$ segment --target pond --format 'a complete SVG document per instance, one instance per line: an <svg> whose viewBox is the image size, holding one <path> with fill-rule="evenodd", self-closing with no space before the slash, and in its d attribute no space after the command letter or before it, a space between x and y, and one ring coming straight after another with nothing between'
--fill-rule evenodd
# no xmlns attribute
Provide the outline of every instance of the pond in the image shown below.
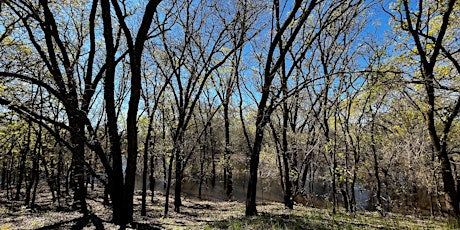
<svg viewBox="0 0 460 230"><path fill-rule="evenodd" d="M279 181L273 179L259 178L258 180L257 193L257 202L283 202L283 193ZM216 182L214 186L211 185L210 181L204 182L202 186L202 193L201 198L206 200L217 201L227 200L224 181L217 178ZM313 193L310 197L315 197L316 203L322 203L321 206L328 206L324 203L332 203L330 196L331 187L330 183L325 183L321 181L315 181L313 187ZM233 196L236 201L243 202L246 200L247 188L247 177L233 177ZM373 208L369 201L371 196L371 192L361 186L355 186L355 191L358 209L365 210L369 210ZM187 180L182 184L182 196L189 198L197 198L199 193L199 181ZM163 181L157 180L155 183L155 190L165 193L164 185ZM137 174L135 189L140 191L142 188L142 176ZM171 194L174 194L174 186L172 183L171 188ZM339 203L342 199L340 194L338 194ZM149 183L146 187L149 188Z"/></svg>

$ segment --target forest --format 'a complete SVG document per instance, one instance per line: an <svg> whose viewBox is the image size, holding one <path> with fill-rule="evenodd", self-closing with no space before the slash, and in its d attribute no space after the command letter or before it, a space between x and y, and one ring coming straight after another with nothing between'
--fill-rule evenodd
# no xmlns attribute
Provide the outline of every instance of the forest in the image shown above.
<svg viewBox="0 0 460 230"><path fill-rule="evenodd" d="M156 229L168 228L211 229L295 229L452 228L460 226L460 1L454 0L226 0L0 0L0 229L80 229L91 226L97 229L111 228Z"/></svg>

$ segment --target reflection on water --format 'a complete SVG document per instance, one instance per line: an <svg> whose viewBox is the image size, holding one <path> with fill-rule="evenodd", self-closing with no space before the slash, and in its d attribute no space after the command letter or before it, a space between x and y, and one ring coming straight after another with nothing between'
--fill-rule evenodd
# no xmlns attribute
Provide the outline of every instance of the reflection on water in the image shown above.
<svg viewBox="0 0 460 230"><path fill-rule="evenodd" d="M279 202L283 202L283 195L279 181L276 181L272 179L258 178L257 202L267 202L272 201ZM223 180L217 180L214 187L209 183L204 182L202 188L202 192L201 199L220 201L227 199ZM315 182L313 188L313 194L311 194L311 199L313 196L317 203L323 203L319 206L325 206L325 203L330 203L331 188L330 183L319 182ZM235 200L243 202L246 200L247 186L247 178L241 177L235 177L233 180L233 195ZM369 202L369 200L371 193L361 186L356 186L355 190L357 205L358 209L369 210L372 206ZM188 180L183 183L182 190L182 197L197 198L199 191L199 182L197 181ZM162 191L165 193L163 181L155 181L155 191ZM139 174L136 178L136 190L142 190L142 178ZM171 194L174 194L174 185L171 185ZM340 200L342 199L340 194L338 194ZM149 183L147 187L149 189Z"/></svg>
<svg viewBox="0 0 460 230"><path fill-rule="evenodd" d="M393 194L389 200L388 194L383 194L383 208L388 211L388 206L393 211L397 211L405 213L411 213L416 212L423 215L435 214L441 212L441 203L445 202L444 197L439 196L438 200L434 195L430 195L426 190L418 190L412 193L404 194L398 196ZM307 198L309 205L316 207L331 207L332 203L331 193L332 187L330 181L317 181L313 182L313 187L311 182L307 181L308 185L306 189L308 191ZM258 178L257 195L257 202L268 202L272 201L279 202L283 202L283 196L279 181L274 179ZM218 178L214 187L210 182L205 180L202 186L201 198L206 200L217 201L222 201L227 200L226 192L222 178ZM376 204L372 202L375 197L371 191L357 183L354 188L356 197L356 205L359 210L376 210ZM246 200L247 186L247 177L241 176L235 176L233 179L233 200L243 202ZM189 198L199 198L199 181L195 180L186 180L182 185L182 196ZM155 181L155 191L159 191L165 193L164 185L162 180ZM135 190L142 190L142 175L136 175ZM343 200L339 190L337 194L339 205ZM174 195L174 184L171 184L171 195ZM147 184L148 189L151 184ZM314 190L310 190L311 186Z"/></svg>
<svg viewBox="0 0 460 230"><path fill-rule="evenodd" d="M269 181L268 180L258 179L257 202L272 201L283 202L283 195L279 184L274 183L273 180ZM202 199L211 200L226 200L227 198L223 180L216 180L216 184L212 186L209 179L208 183L204 182L202 186L202 193L201 195ZM247 185L247 179L243 178L234 178L233 183L233 195L235 200L240 201L246 201ZM199 189L199 181L186 180L182 185L182 196L187 197L198 197ZM142 176L138 175L137 174L136 179L135 190L142 190ZM155 190L165 192L163 181L155 181ZM172 183L171 188L171 194L174 194L174 186ZM149 183L147 187L149 189Z"/></svg>
<svg viewBox="0 0 460 230"><path fill-rule="evenodd" d="M388 206L393 211L407 212L411 213L415 210L418 214L427 215L433 214L436 212L446 212L440 207L445 201L443 196L439 196L437 201L435 195L431 195L425 190L417 190L406 194L399 195L391 194L391 200L387 194L382 196L384 201L383 208L388 211ZM311 192L307 196L310 204L316 207L330 207L332 203L331 193L332 187L330 181L322 181L318 180L313 182L313 187L311 181L307 181L308 187L305 189ZM259 177L257 188L257 202L267 202L272 201L279 202L283 202L283 195L279 181L272 178L265 178ZM227 200L226 192L222 178L216 180L216 183L213 187L209 181L204 181L201 191L201 198L206 200L217 201ZM367 210L376 211L376 204L372 201L376 199L375 195L365 187L357 183L354 188L356 199L356 207L360 210ZM233 200L243 202L246 200L247 188L247 177L242 175L238 176L234 175L233 182ZM186 180L182 185L182 196L190 198L199 198L199 180ZM155 181L155 191L161 191L165 194L164 183L160 180ZM136 175L135 190L142 190L142 175ZM337 193L338 203L343 202L343 198L339 190ZM126 167L126 160L123 156L123 172ZM174 195L174 184L171 184L171 195ZM151 185L148 181L147 188ZM314 190L308 190L311 186Z"/></svg>

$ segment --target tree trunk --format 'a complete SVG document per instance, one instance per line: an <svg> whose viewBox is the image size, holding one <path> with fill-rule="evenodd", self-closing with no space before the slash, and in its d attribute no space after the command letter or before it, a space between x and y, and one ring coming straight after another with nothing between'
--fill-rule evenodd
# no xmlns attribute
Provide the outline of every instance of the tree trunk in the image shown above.
<svg viewBox="0 0 460 230"><path fill-rule="evenodd" d="M62 177L63 163L63 159L62 152L63 151L59 150L58 155L58 160L56 178L56 192L58 204L58 209L62 208L61 207L61 203L60 199L62 194L61 193L61 183Z"/></svg>
<svg viewBox="0 0 460 230"><path fill-rule="evenodd" d="M73 208L78 210L86 215L87 213L86 197L85 174L85 167L84 163L85 151L84 140L82 139L85 135L84 126L82 122L76 117L69 115L69 122L73 132L71 135L71 143L75 146L74 150L72 154L73 168L73 178L74 200L72 206Z"/></svg>
<svg viewBox="0 0 460 230"><path fill-rule="evenodd" d="M67 167L67 170L65 178L65 194L68 196L70 193L70 185L71 181L70 180L73 164L71 161L70 166Z"/></svg>
<svg viewBox="0 0 460 230"><path fill-rule="evenodd" d="M168 171L166 159L166 154L165 152L162 156L163 175L163 189L166 189L168 185L167 180L169 179L168 176Z"/></svg>
<svg viewBox="0 0 460 230"><path fill-rule="evenodd" d="M348 213L350 210L349 201L348 190L346 185L347 184L342 182L341 185L341 192L343 200L344 206L344 207Z"/></svg>
<svg viewBox="0 0 460 230"><path fill-rule="evenodd" d="M155 170L155 154L154 151L151 155L150 160L150 171L149 178L150 188L149 188L151 192L151 201L153 204L154 198L155 180L154 174Z"/></svg>
<svg viewBox="0 0 460 230"><path fill-rule="evenodd" d="M141 84L140 67L140 63L136 63L136 68L131 68L132 73L131 86L131 91L127 119L127 139L128 143L127 158L126 174L124 183L125 187L125 191L123 199L124 219L125 224L132 222L133 218L133 201L135 182L136 171L137 167L138 145L138 137L137 118L138 106L140 98Z"/></svg>
<svg viewBox="0 0 460 230"><path fill-rule="evenodd" d="M182 150L183 138L181 133L179 139L180 140L182 140L175 143L175 172L175 190L174 199L175 197L174 204L174 211L178 213L180 212L181 200L182 177L182 168L183 164L182 155ZM182 133L182 131L179 132Z"/></svg>
<svg viewBox="0 0 460 230"><path fill-rule="evenodd" d="M36 180L32 181L31 185L33 185L32 197L31 200L30 207L33 211L35 208L35 203L36 199L37 187L39 182L39 178L40 170L38 166L37 166L35 174L36 174L35 179ZM37 160L38 162L38 159Z"/></svg>
<svg viewBox="0 0 460 230"><path fill-rule="evenodd" d="M211 162L212 166L211 177L211 183L212 187L214 187L216 182L216 168L215 151L215 147L213 131L211 123L209 123L211 139L210 141L211 143ZM207 129L207 127L204 128Z"/></svg>
<svg viewBox="0 0 460 230"><path fill-rule="evenodd" d="M13 172L15 171L14 169L15 167L14 162L14 158L12 154L12 152L10 152L8 157L9 163L7 173L6 187L7 191L7 197L8 199L12 199L13 197L12 190L11 192L12 186L12 182L14 179Z"/></svg>
<svg viewBox="0 0 460 230"><path fill-rule="evenodd" d="M36 164L36 167L34 167L35 180L32 180L31 185L32 186L33 185L32 197L31 200L30 207L33 211L35 208L35 202L36 198L37 188L39 182L40 174L40 169L39 165L40 161L40 156L43 152L42 139L41 134L42 136L41 130L42 132L41 127L39 129L37 141L38 144L37 147L34 160L34 164Z"/></svg>
<svg viewBox="0 0 460 230"><path fill-rule="evenodd" d="M13 141L6 155L6 157L2 158L3 163L2 172L2 178L1 185L2 189L6 189L9 190L8 188L9 184L7 183L8 181L8 171L11 171L9 170L8 169L8 160L12 160L12 152L16 144L16 141Z"/></svg>
<svg viewBox="0 0 460 230"><path fill-rule="evenodd" d="M53 199L53 205L56 201L57 197L56 181L56 177L55 173L57 169L56 170L57 164L56 166L53 158L51 158L50 163L50 176L48 180L49 180L50 189L52 189L53 195L52 193Z"/></svg>
<svg viewBox="0 0 460 230"><path fill-rule="evenodd" d="M154 110L151 115L150 113L148 126L147 133L144 144L143 164L142 183L143 183L142 188L142 197L141 212L141 216L146 216L146 208L147 178L148 166L148 162L149 156L148 158L149 147L152 146L152 152L155 143L150 143L150 140L152 135L151 133L153 129L153 126ZM153 194L153 190L152 188L152 192ZM152 156L153 158L153 153Z"/></svg>
<svg viewBox="0 0 460 230"><path fill-rule="evenodd" d="M171 184L172 171L174 158L174 154L172 152L170 159L169 165L167 173L168 174L167 179L166 188L165 201L164 218L166 218L168 217L169 205L169 199ZM166 175L166 172L165 173Z"/></svg>
<svg viewBox="0 0 460 230"><path fill-rule="evenodd" d="M200 166L199 179L199 183L198 198L201 199L202 199L202 187L204 176L204 165L206 153L205 144L201 144L200 149ZM204 139L206 140L206 134Z"/></svg>
<svg viewBox="0 0 460 230"><path fill-rule="evenodd" d="M283 169L281 155L281 151L279 145L280 145L280 141L277 132L276 134L276 130L272 122L270 122L270 127L272 131L272 135L274 140L274 143L276 151L276 161L278 169L278 171L280 179L280 183L283 194L284 196L285 192L285 187L286 189L284 182Z"/></svg>
<svg viewBox="0 0 460 230"><path fill-rule="evenodd" d="M30 207L31 193L32 189L34 184L37 179L35 178L39 176L38 173L39 170L38 153L40 146L40 138L41 138L37 133L37 139L35 142L33 152L33 163L31 173L31 178L30 182L26 187L26 193L25 204Z"/></svg>
<svg viewBox="0 0 460 230"><path fill-rule="evenodd" d="M123 199L125 187L123 181L122 161L121 150L121 144L120 137L118 133L118 128L116 110L114 97L115 97L114 89L115 67L115 52L112 28L112 21L110 1L108 0L102 0L100 1L103 24L103 32L106 50L106 58L105 63L107 67L105 72L104 87L104 96L107 119L107 125L110 147L110 151L112 158L112 163L113 173L111 178L109 174L110 191L113 209L112 221L116 224L124 226L125 224L126 213L123 206Z"/></svg>
<svg viewBox="0 0 460 230"><path fill-rule="evenodd" d="M227 199L231 201L233 194L233 189L232 170L232 166L230 162L231 158L230 141L230 132L229 111L229 106L227 102L223 104L224 115L225 139L225 169L226 175L225 179L226 191Z"/></svg>
<svg viewBox="0 0 460 230"><path fill-rule="evenodd" d="M333 167L331 171L332 173L332 190L333 208L333 214L336 214L337 204L337 175L336 170L338 166L337 163L335 150L332 154L333 162Z"/></svg>
<svg viewBox="0 0 460 230"><path fill-rule="evenodd" d="M258 120L256 123L256 134L253 147L251 152L250 161L250 165L248 187L246 203L246 207L245 216L253 216L257 214L256 204L257 182L259 161L259 157L262 145L264 128L266 121L263 121L264 110L259 112ZM265 108L265 102L263 106Z"/></svg>
<svg viewBox="0 0 460 230"><path fill-rule="evenodd" d="M30 145L31 127L31 122L29 121L28 123L27 140L25 144L25 148L22 149L21 154L21 158L19 164L20 164L19 169L19 174L18 181L16 185L16 194L14 200L18 201L20 197L20 192L22 185L23 179L25 172L25 165L28 152L29 154L30 149Z"/></svg>
<svg viewBox="0 0 460 230"><path fill-rule="evenodd" d="M444 108L448 113L448 117L443 123L442 132L442 136L438 135L437 124L435 121L435 115L437 108L435 106L437 94L437 79L435 79L434 70L441 53L448 58L455 67L458 73L460 69L459 64L449 51L443 47L444 40L448 31L448 26L451 22L451 15L455 8L456 0L448 1L445 5L444 12L439 12L442 17L442 23L437 33L437 37L432 37L435 42L434 46L427 50L422 39L426 37L421 33L419 20L414 24L412 15L417 15L418 18L422 18L423 10L421 7L418 12L412 12L409 1L405 0L402 5L402 14L406 17L400 22L406 24L405 27L414 40L420 59L421 69L426 95L426 101L425 118L431 142L441 163L441 173L444 186L444 191L447 196L447 207L452 210L454 216L459 217L460 215L459 192L456 188L450 161L447 150L447 140L452 124L460 111L460 98L456 98L455 106Z"/></svg>
<svg viewBox="0 0 460 230"><path fill-rule="evenodd" d="M357 177L357 167L355 163L355 168L353 170L353 176L351 184L351 189L350 208L351 212L356 213L357 209L356 204L356 197L355 188Z"/></svg>
<svg viewBox="0 0 460 230"><path fill-rule="evenodd" d="M374 172L377 186L376 191L377 205L377 209L382 215L384 214L383 209L381 195L381 181L379 173L379 164L377 154L375 138L375 116L373 113L371 128L371 146L373 155L374 167Z"/></svg>
<svg viewBox="0 0 460 230"><path fill-rule="evenodd" d="M7 170L8 165L7 164L7 158L3 158L2 161L2 166L1 183L1 189L5 189L6 187Z"/></svg>
<svg viewBox="0 0 460 230"><path fill-rule="evenodd" d="M451 208L453 212L453 215L458 216L460 216L460 212L459 201L458 193L456 189L456 186L451 167L450 160L448 156L446 148L444 144L443 147L440 152L439 156L441 163L441 169L442 179L444 186L444 192L446 193L447 197L446 201Z"/></svg>
<svg viewBox="0 0 460 230"><path fill-rule="evenodd" d="M124 225L133 221L133 200L137 167L138 145L138 126L137 128L138 111L142 88L141 80L142 76L141 65L142 67L142 56L145 45L145 43L149 36L149 32L156 9L161 0L149 0L145 6L145 11L142 17L142 22L135 38L136 39L132 39L126 26L121 26L130 44L128 44L129 60L131 75L131 84L128 109L126 122L127 128L127 160L126 175L124 183L124 189L123 206L125 214L124 217ZM119 7L117 1L112 0L114 7L118 12L117 14L119 21L125 24L124 18L119 18L121 9Z"/></svg>
<svg viewBox="0 0 460 230"><path fill-rule="evenodd" d="M50 175L50 170L48 166L47 162L42 150L40 155L40 159L41 159L45 175L45 179L49 187L52 197L52 199L53 203L54 203L56 199L55 190L54 186L53 175ZM52 172L54 166L53 162L51 161L51 170Z"/></svg>
<svg viewBox="0 0 460 230"><path fill-rule="evenodd" d="M148 163L148 146L148 142L146 139L146 143L144 147L143 163L142 182L142 187L141 212L141 216L146 216L146 205L147 187L147 181Z"/></svg>
<svg viewBox="0 0 460 230"><path fill-rule="evenodd" d="M293 209L293 202L291 198L292 196L292 183L290 177L290 170L288 158L288 142L287 138L288 120L288 108L286 100L283 104L283 118L282 139L282 156L284 168L285 185L284 194L284 202L285 206L289 209ZM285 93L288 91L284 92Z"/></svg>

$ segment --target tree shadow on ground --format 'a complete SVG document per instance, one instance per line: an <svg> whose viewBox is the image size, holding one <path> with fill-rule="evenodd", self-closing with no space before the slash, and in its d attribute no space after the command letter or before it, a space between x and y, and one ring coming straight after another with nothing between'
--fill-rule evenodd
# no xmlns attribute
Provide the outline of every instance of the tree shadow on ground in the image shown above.
<svg viewBox="0 0 460 230"><path fill-rule="evenodd" d="M96 230L102 230L104 229L103 220L93 214L92 214L66 221L57 223L47 226L38 229L45 230L64 229L68 229L77 230L82 229L87 226L91 223L95 226Z"/></svg>
<svg viewBox="0 0 460 230"><path fill-rule="evenodd" d="M52 230L63 229L80 230L90 226L94 226L96 230L104 230L105 228L103 222L110 223L103 220L94 214L90 214L85 216L66 221L53 224L38 229L43 230ZM156 225L141 223L137 223L135 222L131 224L132 228L140 230L154 230L163 229L160 225ZM122 229L124 228L119 228Z"/></svg>
<svg viewBox="0 0 460 230"><path fill-rule="evenodd" d="M163 225L156 224L146 223L137 223L135 222L130 225L135 229L140 230L156 230L165 229L161 226Z"/></svg>
<svg viewBox="0 0 460 230"><path fill-rule="evenodd" d="M180 213L191 217L199 217L200 215L200 210L214 210L216 209L209 204L201 204L195 203L197 204L189 205L190 206L183 205L183 208ZM189 209L189 211L183 210L185 209Z"/></svg>

